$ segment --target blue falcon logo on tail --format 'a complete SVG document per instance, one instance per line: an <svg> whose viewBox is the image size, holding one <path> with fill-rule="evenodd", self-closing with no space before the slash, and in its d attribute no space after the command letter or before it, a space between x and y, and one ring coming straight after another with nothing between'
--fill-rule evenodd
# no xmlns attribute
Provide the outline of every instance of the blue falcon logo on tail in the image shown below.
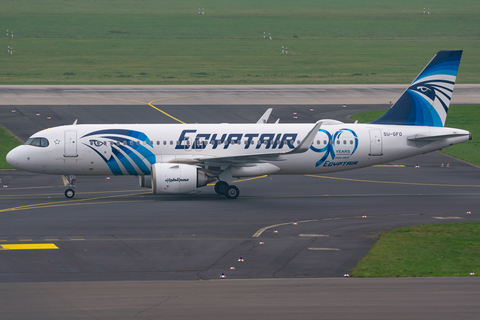
<svg viewBox="0 0 480 320"><path fill-rule="evenodd" d="M399 99L385 115L379 119L370 123L374 124L407 125L443 127L445 123L462 54L461 50L455 51L441 51L440 50Z"/></svg>

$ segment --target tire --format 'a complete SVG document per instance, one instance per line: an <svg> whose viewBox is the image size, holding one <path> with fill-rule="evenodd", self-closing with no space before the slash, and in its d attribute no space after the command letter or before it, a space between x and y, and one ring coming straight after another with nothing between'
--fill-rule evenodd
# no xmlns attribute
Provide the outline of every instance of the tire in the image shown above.
<svg viewBox="0 0 480 320"><path fill-rule="evenodd" d="M65 196L68 198L73 198L75 194L75 191L72 189L67 189L65 192Z"/></svg>
<svg viewBox="0 0 480 320"><path fill-rule="evenodd" d="M227 185L229 184L223 181L220 181L216 183L214 188L216 193L220 195L225 195L229 186Z"/></svg>
<svg viewBox="0 0 480 320"><path fill-rule="evenodd" d="M225 194L225 197L228 199L234 199L238 198L239 194L240 194L239 190L236 186L232 185L230 186L229 186Z"/></svg>

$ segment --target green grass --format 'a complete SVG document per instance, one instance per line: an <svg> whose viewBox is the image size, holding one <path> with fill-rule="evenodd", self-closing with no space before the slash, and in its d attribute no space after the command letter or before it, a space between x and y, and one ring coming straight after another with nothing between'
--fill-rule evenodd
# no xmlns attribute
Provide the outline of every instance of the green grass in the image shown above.
<svg viewBox="0 0 480 320"><path fill-rule="evenodd" d="M445 126L471 131L473 139L469 141L456 145L442 149L442 152L471 163L480 166L480 140L477 138L480 137L480 127L478 124L480 121L480 105L463 105L459 106L450 106ZM364 123L372 121L381 117L386 111L378 111L355 114L351 116L351 119Z"/></svg>
<svg viewBox="0 0 480 320"><path fill-rule="evenodd" d="M459 83L480 83L480 65L477 58L480 47L480 33L479 28L480 2L473 0L454 2L444 0L435 2L431 15L420 14L423 9L416 1L345 0L334 2L322 2L310 0L251 0L238 2L218 0L201 1L207 15L198 16L198 1L126 0L84 0L80 1L34 0L13 0L3 2L0 18L5 29L14 30L14 38L0 37L0 47L5 50L0 56L0 84L194 84L357 83L410 83L436 52L443 49L465 49L458 79ZM263 31L272 34L274 41L263 40ZM281 55L281 46L289 47L289 55ZM7 46L13 46L15 54L6 55Z"/></svg>
<svg viewBox="0 0 480 320"><path fill-rule="evenodd" d="M146 39L69 39L53 38L49 39L17 39L14 48L17 54L0 56L0 84L90 84L193 84L271 84L294 83L300 84L331 83L410 83L436 52L444 47L455 48L471 47L472 43L464 41L449 44L434 42L425 47L418 47L417 43L411 41L401 42L377 41L373 44L365 41L344 41L288 40L281 43L289 48L289 55L282 55L278 42L254 40L211 40L161 39L154 41ZM458 82L480 82L480 65L468 67L477 57L465 55L466 67L461 69L458 78ZM80 54L85 50L89 53Z"/></svg>
<svg viewBox="0 0 480 320"><path fill-rule="evenodd" d="M466 106L454 106L449 108L448 117L447 117L445 126L467 130L472 133L472 140L443 149L442 152L474 164L480 167L480 126L478 125L480 120L480 105L473 105L469 106L465 105Z"/></svg>
<svg viewBox="0 0 480 320"><path fill-rule="evenodd" d="M358 264L350 274L355 277L411 277L468 276L472 271L480 275L480 222L464 222L462 223L449 223L434 225L426 225L398 228L380 235L379 240L370 251Z"/></svg>
<svg viewBox="0 0 480 320"><path fill-rule="evenodd" d="M8 152L12 149L21 144L21 142L17 139L12 136L6 131L1 127L0 128L0 169L12 169L12 167L6 162L6 158L5 158Z"/></svg>

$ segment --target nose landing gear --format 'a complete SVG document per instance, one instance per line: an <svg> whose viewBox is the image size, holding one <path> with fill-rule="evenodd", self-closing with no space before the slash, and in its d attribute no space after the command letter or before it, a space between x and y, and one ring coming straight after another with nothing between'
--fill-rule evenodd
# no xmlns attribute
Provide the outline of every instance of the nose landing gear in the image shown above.
<svg viewBox="0 0 480 320"><path fill-rule="evenodd" d="M75 193L75 191L74 190L69 188L69 190L68 188L65 192L65 196L68 198L73 198Z"/></svg>
<svg viewBox="0 0 480 320"><path fill-rule="evenodd" d="M75 194L74 187L75 187L74 185L76 181L76 177L75 175L71 175L69 176L63 176L65 184L66 186L68 182L69 187L65 192L66 199L67 198L73 198Z"/></svg>

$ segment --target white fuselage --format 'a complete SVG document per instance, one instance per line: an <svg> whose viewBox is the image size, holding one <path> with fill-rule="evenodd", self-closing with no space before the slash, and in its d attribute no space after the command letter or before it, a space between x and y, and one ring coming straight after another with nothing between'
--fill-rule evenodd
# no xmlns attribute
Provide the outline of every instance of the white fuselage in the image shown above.
<svg viewBox="0 0 480 320"><path fill-rule="evenodd" d="M16 168L39 173L67 175L151 175L151 164L200 159L210 159L211 165L215 165L215 158L252 156L269 154L279 155L270 161L252 162L251 167L257 167L261 169L237 171L234 176L252 176L262 174L314 174L354 169L374 165L429 152L469 140L469 132L464 130L440 127L394 125L344 124L326 121L320 128L309 150L303 153L285 154L297 146L312 128L312 124L126 124L104 125L73 125L50 128L34 134L31 138L45 138L48 142L48 146L21 145L8 154L7 161ZM268 167L269 163L280 169L272 170ZM424 137L418 140L414 137ZM263 168L261 163L267 163ZM431 136L436 138L424 139Z"/></svg>

